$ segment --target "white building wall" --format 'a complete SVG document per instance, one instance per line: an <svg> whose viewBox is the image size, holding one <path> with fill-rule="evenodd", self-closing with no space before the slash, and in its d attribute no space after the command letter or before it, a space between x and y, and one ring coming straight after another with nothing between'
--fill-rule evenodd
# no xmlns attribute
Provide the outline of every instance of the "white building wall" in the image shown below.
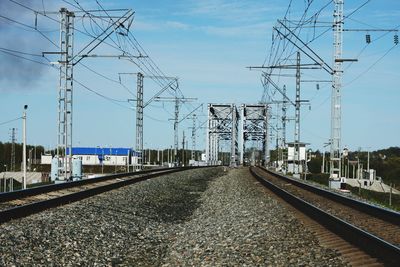
<svg viewBox="0 0 400 267"><path fill-rule="evenodd" d="M100 162L97 155L73 155L76 157L81 159L82 161L82 165L99 165L100 163Z"/></svg>
<svg viewBox="0 0 400 267"><path fill-rule="evenodd" d="M114 165L121 166L126 166L127 162L128 156L121 156L111 155L108 155L104 156L103 164L106 166L116 166ZM98 164L100 164L99 162Z"/></svg>
<svg viewBox="0 0 400 267"><path fill-rule="evenodd" d="M294 159L295 150L294 147L289 146L288 149L288 156L287 160L289 161L293 161Z"/></svg>
<svg viewBox="0 0 400 267"><path fill-rule="evenodd" d="M105 166L126 166L127 164L128 156L106 155L105 154L103 162L100 161L98 156L96 155L74 155L74 157L80 158L82 161L82 165L99 165L103 164ZM42 155L41 158L41 164L46 164L50 165L51 164L52 156L50 155ZM134 165L138 163L138 157L134 156L132 158L132 164Z"/></svg>
<svg viewBox="0 0 400 267"><path fill-rule="evenodd" d="M306 159L306 148L303 146L301 146L299 150L300 150L300 154L299 156L301 161L305 161Z"/></svg>
<svg viewBox="0 0 400 267"><path fill-rule="evenodd" d="M41 164L45 164L50 165L52 160L52 155L41 155Z"/></svg>

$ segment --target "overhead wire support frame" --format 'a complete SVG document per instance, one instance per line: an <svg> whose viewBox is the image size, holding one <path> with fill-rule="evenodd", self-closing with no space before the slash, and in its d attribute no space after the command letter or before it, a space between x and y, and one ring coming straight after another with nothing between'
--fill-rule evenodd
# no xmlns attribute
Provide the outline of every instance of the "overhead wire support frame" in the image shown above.
<svg viewBox="0 0 400 267"><path fill-rule="evenodd" d="M279 23L293 36L304 46L300 47L297 43L294 42L289 38L286 37L290 34L284 34L276 27L274 27L274 30L280 35L286 39L295 46L317 64L321 65L322 68L330 74L333 74L334 71L331 66L330 66L318 55L300 38L282 22L279 19L278 22ZM306 47L317 59L316 59L307 53L302 47Z"/></svg>

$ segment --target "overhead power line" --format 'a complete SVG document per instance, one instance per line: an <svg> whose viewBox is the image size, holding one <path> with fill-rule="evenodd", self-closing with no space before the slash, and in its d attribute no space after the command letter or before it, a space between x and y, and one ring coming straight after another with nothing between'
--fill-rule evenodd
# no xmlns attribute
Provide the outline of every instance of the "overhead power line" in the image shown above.
<svg viewBox="0 0 400 267"><path fill-rule="evenodd" d="M0 127L2 125L8 124L15 121L22 119L22 117L20 117L10 120L0 123Z"/></svg>

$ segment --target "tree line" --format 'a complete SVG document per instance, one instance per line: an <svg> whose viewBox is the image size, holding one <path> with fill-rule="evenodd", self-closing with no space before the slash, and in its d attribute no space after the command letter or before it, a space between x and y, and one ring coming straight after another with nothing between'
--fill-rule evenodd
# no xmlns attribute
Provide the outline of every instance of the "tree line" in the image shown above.
<svg viewBox="0 0 400 267"><path fill-rule="evenodd" d="M369 152L369 156L370 168L376 170L376 174L381 177L386 184L393 184L400 185L400 147L391 147L387 148ZM364 169L367 169L368 155L368 151L352 151L354 152L349 152L348 156L345 160L345 164L347 164L347 159L351 161L358 161L362 164ZM322 160L323 156L321 152L317 150L318 151L312 152L314 156L308 164L309 171L312 173L320 173L321 171ZM325 158L329 163L329 153L325 153Z"/></svg>
<svg viewBox="0 0 400 267"><path fill-rule="evenodd" d="M10 171L11 170L12 154L12 143L4 143L0 142L0 170L3 171L7 170ZM42 146L38 146L26 145L27 161L33 164L39 164L41 156L45 152L45 148ZM22 161L23 147L23 143L15 143L15 171L21 171Z"/></svg>

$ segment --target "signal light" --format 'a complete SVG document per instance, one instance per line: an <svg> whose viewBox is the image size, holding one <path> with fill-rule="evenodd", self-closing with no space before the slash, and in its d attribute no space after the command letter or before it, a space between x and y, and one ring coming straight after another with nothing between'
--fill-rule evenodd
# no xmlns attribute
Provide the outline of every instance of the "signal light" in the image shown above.
<svg viewBox="0 0 400 267"><path fill-rule="evenodd" d="M370 34L367 34L366 37L366 42L367 44L371 43L371 38Z"/></svg>

